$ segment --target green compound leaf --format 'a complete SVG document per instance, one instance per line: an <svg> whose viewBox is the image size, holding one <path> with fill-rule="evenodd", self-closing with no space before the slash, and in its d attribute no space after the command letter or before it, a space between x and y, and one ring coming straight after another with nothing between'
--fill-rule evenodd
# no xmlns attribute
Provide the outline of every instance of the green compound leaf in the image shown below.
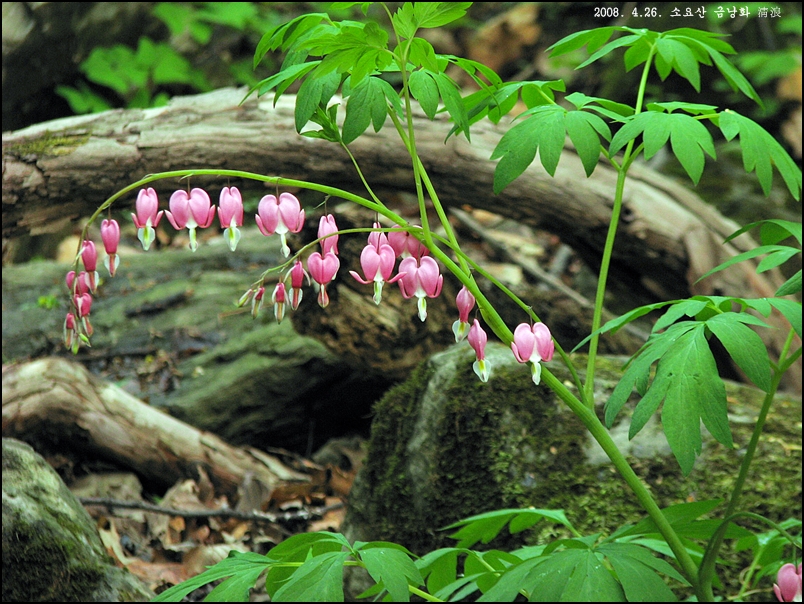
<svg viewBox="0 0 804 604"><path fill-rule="evenodd" d="M425 70L417 70L410 74L409 81L410 92L419 103L429 119L434 119L437 112L440 97L437 85L432 75Z"/></svg>
<svg viewBox="0 0 804 604"><path fill-rule="evenodd" d="M429 593L435 594L448 585L456 581L458 575L457 570L457 559L459 554L468 551L461 548L442 548L425 554L422 558L415 561L415 565L426 580L427 589Z"/></svg>
<svg viewBox="0 0 804 604"><path fill-rule="evenodd" d="M706 500L669 506L660 510L666 519L676 531L682 531L694 525L699 517L710 512L721 504L723 500ZM660 532L655 523L650 517L646 517L635 525L623 531L618 531L616 539L658 533Z"/></svg>
<svg viewBox="0 0 804 604"><path fill-rule="evenodd" d="M779 298L772 298L767 301L775 308L790 322L791 326L795 331L799 337L802 337L802 304L796 301Z"/></svg>
<svg viewBox="0 0 804 604"><path fill-rule="evenodd" d="M733 265L752 258L766 254L785 252L792 249L796 254L801 251L787 246L771 245L763 245L734 256L725 262L712 269L700 277L698 281L702 280L715 273L723 270Z"/></svg>
<svg viewBox="0 0 804 604"><path fill-rule="evenodd" d="M642 427L663 400L662 425L669 444L684 474L688 475L691 471L696 457L702 450L700 426L701 419L709 431L721 444L732 447L732 439L728 421L725 387L718 375L715 361L705 337L704 324L695 322L694 327L677 338L664 354L659 362L655 377L646 395L635 409L629 434L631 439Z"/></svg>
<svg viewBox="0 0 804 604"><path fill-rule="evenodd" d="M330 18L326 13L310 13L298 17L286 23L279 25L265 33L258 44L254 57L254 68L256 68L268 52L279 50L286 51L308 32Z"/></svg>
<svg viewBox="0 0 804 604"><path fill-rule="evenodd" d="M186 595L198 588L222 578L243 576L253 579L250 585L246 585L245 579L242 584L231 584L227 589L236 590L236 593L227 592L233 601L247 601L248 594L247 590L253 586L260 574L272 565L276 563L275 559L254 553L247 553L232 551L228 557L202 573L178 585L171 587L158 595L151 601L156 602L181 602Z"/></svg>
<svg viewBox="0 0 804 604"><path fill-rule="evenodd" d="M647 391L651 365L662 357L676 341L680 337L696 325L692 322L684 322L672 326L662 334L652 335L646 343L629 363L628 368L618 383L605 405L605 424L610 429L616 417L622 407L631 395L634 388L643 396Z"/></svg>
<svg viewBox="0 0 804 604"><path fill-rule="evenodd" d="M333 551L319 554L306 560L272 596L271 602L344 602L343 583L343 569L344 563L349 556L350 552Z"/></svg>
<svg viewBox="0 0 804 604"><path fill-rule="evenodd" d="M605 27L590 30L586 30L569 35L551 46L546 50L551 51L550 58L563 55L588 45L588 52L594 52L606 43L614 32L622 29L615 27Z"/></svg>
<svg viewBox="0 0 804 604"><path fill-rule="evenodd" d="M418 28L433 28L443 26L463 17L472 2L407 2L392 16L392 22L395 30L402 37L408 39L413 38Z"/></svg>
<svg viewBox="0 0 804 604"><path fill-rule="evenodd" d="M800 200L802 184L802 176L799 168L777 141L766 131L752 120L731 110L726 110L719 115L718 124L726 139L731 140L739 134L745 172L756 171L758 179L765 195L769 195L772 183L772 166L775 165L793 196L796 200Z"/></svg>
<svg viewBox="0 0 804 604"><path fill-rule="evenodd" d="M600 546L597 551L607 557L621 584L627 600L631 602L674 602L678 600L658 573L660 572L687 583L670 564L654 556L645 548L634 544L618 543L608 543Z"/></svg>
<svg viewBox="0 0 804 604"><path fill-rule="evenodd" d="M360 549L360 556L371 576L377 584L381 584L388 592L394 602L408 602L410 594L408 585L420 586L423 582L423 578L408 554L396 548L376 547Z"/></svg>
<svg viewBox="0 0 804 604"><path fill-rule="evenodd" d="M771 387L771 369L767 349L759 335L741 321L747 316L739 313L722 313L706 321L706 325L721 342L737 365L741 368L756 386L767 393Z"/></svg>
<svg viewBox="0 0 804 604"><path fill-rule="evenodd" d="M601 149L600 137L610 139L610 131L604 121L596 115L585 111L568 111L555 104L534 106L523 114L526 119L513 127L503 136L492 154L491 159L501 159L495 170L494 183L494 192L499 193L526 170L533 161L538 151L542 165L550 175L554 175L564 147L565 135L569 135L583 163L587 176L593 172L598 162Z"/></svg>
<svg viewBox="0 0 804 604"><path fill-rule="evenodd" d="M373 123L375 132L380 130L387 116L388 107L384 80L375 77L371 77L364 80L355 88L350 91L342 132L342 139L345 144L349 144L355 140Z"/></svg>
<svg viewBox="0 0 804 604"><path fill-rule="evenodd" d="M419 28L432 28L441 27L459 19L465 15L467 9L471 6L472 2L414 2L413 5L413 13Z"/></svg>
<svg viewBox="0 0 804 604"><path fill-rule="evenodd" d="M716 154L712 138L708 131L699 121L688 115L653 111L647 111L637 115L623 126L613 137L610 147L610 154L614 155L629 142L641 134L643 138L645 159L649 159L664 146L669 138L673 152L692 180L696 185L702 174L705 162L704 152L714 159Z"/></svg>
<svg viewBox="0 0 804 604"><path fill-rule="evenodd" d="M340 76L332 72L318 78L315 72L307 77L302 84L297 94L295 110L295 125L297 132L301 132L302 128L308 123L320 105L325 106L336 90L340 82Z"/></svg>
<svg viewBox="0 0 804 604"><path fill-rule="evenodd" d="M576 67L576 69L580 69L590 64L607 55L617 48L630 45L641 41L643 36L641 35L628 35L617 39L605 45L594 53L585 61Z"/></svg>
<svg viewBox="0 0 804 604"><path fill-rule="evenodd" d="M563 146L564 130L563 119L564 109L556 105L543 105L530 110L529 117L506 132L491 155L491 159L501 159L495 168L494 183L494 191L497 195L525 171L535 158L537 151L541 150L541 161L548 173L553 174ZM558 142L559 148L554 148Z"/></svg>
<svg viewBox="0 0 804 604"><path fill-rule="evenodd" d="M802 291L802 270L800 269L791 277L775 292L775 296L782 296L791 295Z"/></svg>
<svg viewBox="0 0 804 604"><path fill-rule="evenodd" d="M444 73L432 74L434 78L445 107L452 119L458 129L463 132L468 140L470 140L469 125L469 118L457 85L451 78Z"/></svg>
<svg viewBox="0 0 804 604"><path fill-rule="evenodd" d="M565 114L565 124L566 130L583 164L587 178L591 175L598 163L601 150L600 137L610 140L611 134L607 124L598 116L587 112L579 111L570 111Z"/></svg>
<svg viewBox="0 0 804 604"><path fill-rule="evenodd" d="M421 66L433 72L440 72L439 67L435 52L431 44L422 38L413 38L410 42L410 49L408 59L414 66Z"/></svg>
<svg viewBox="0 0 804 604"><path fill-rule="evenodd" d="M700 75L699 62L693 52L682 40L674 39L671 37L663 37L658 40L656 44L658 55L665 62L668 67L673 69L681 76L689 81L691 85L695 88L696 92L700 92ZM666 79L668 73L662 74L662 80Z"/></svg>
<svg viewBox="0 0 804 604"><path fill-rule="evenodd" d="M622 588L594 551L588 548L558 550L550 555L524 561L506 571L497 583L477 600L482 602L513 601L520 589L525 591L531 601L556 602L595 602L626 601Z"/></svg>
<svg viewBox="0 0 804 604"><path fill-rule="evenodd" d="M562 510L528 508L526 509L508 509L498 510L473 516L449 525L444 529L462 528L449 536L459 541L457 547L461 548L470 547L478 542L487 543L496 537L505 525L511 521L510 531L512 534L529 528L544 518L568 527L572 526Z"/></svg>

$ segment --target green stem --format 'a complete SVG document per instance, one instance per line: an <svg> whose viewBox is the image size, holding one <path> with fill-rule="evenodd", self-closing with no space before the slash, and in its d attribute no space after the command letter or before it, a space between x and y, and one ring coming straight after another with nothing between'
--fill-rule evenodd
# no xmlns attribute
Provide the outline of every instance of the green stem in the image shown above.
<svg viewBox="0 0 804 604"><path fill-rule="evenodd" d="M593 335L590 341L588 357L586 379L584 393L584 399L589 409L594 409L594 379L596 358L600 335L598 331L601 325L604 305L607 278L622 205L622 198L626 175L626 171L622 168L618 173L615 195L611 218L603 252L598 280L598 284L595 301L592 328ZM626 149L627 156L630 149Z"/></svg>
<svg viewBox="0 0 804 604"><path fill-rule="evenodd" d="M427 601L434 602L444 602L444 601L422 590L411 585L409 585L408 588L411 593L418 596Z"/></svg>
<svg viewBox="0 0 804 604"><path fill-rule="evenodd" d="M713 601L712 583L715 575L715 566L718 554L724 540L726 532L731 520L735 515L754 455L769 411L785 369L789 366L788 352L792 344L795 333L791 328L780 355L781 360L773 375L770 389L766 394L753 432L740 466L738 477L735 481L727 508L724 514L724 520L709 542L700 566L699 583L696 587L696 594L700 600ZM795 356L798 352L790 356Z"/></svg>
<svg viewBox="0 0 804 604"><path fill-rule="evenodd" d="M618 448L608 431L598 418L596 414L575 397L548 369L542 368L542 380L545 385L552 389L561 400L565 402L584 424L589 432L602 448L633 492L642 506L653 521L675 556L687 580L695 586L698 582L698 569L678 535L659 508L652 496Z"/></svg>
<svg viewBox="0 0 804 604"><path fill-rule="evenodd" d="M595 364L600 335L598 331L601 324L608 272L622 205L622 200L626 175L632 161L636 154L632 155L635 140L631 140L627 145L624 153L622 162L618 168L612 157L609 159L618 171L618 177L610 222L601 263L594 309L592 329L593 336L590 340L586 379L584 391L584 399L589 409L594 409L594 386ZM650 50L644 66L637 97L634 115L638 115L642 110L649 71L656 48L654 44Z"/></svg>

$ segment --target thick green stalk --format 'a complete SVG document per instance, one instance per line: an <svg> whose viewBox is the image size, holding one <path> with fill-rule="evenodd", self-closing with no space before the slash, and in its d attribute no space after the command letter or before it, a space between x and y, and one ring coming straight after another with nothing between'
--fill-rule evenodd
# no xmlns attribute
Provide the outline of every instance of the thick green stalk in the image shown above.
<svg viewBox="0 0 804 604"><path fill-rule="evenodd" d="M699 574L699 588L695 591L700 600L705 598L709 601L713 601L712 583L715 573L715 564L729 524L737 509L745 482L769 411L782 377L789 364L788 354L795 332L791 329L781 352L779 366L775 368L770 389L766 394L750 440L742 460L738 476L734 484L728 506L724 514L725 519L709 542L704 556L701 562Z"/></svg>
<svg viewBox="0 0 804 604"><path fill-rule="evenodd" d="M687 580L695 586L698 582L698 569L675 531L663 514L648 490L634 471L611 437L608 431L598 418L596 414L575 397L548 369L542 368L542 382L556 393L582 421L589 432L602 448L633 492L642 506L653 521L673 552Z"/></svg>
<svg viewBox="0 0 804 604"><path fill-rule="evenodd" d="M590 409L594 409L594 376L597 350L599 342L599 335L597 331L601 326L607 279L612 253L622 205L622 199L626 175L626 170L623 168L619 170L611 218L600 266L593 318L592 330L594 334L590 341L587 365L584 399ZM630 147L626 152L627 157Z"/></svg>
<svg viewBox="0 0 804 604"><path fill-rule="evenodd" d="M597 332L601 325L607 278L617 228L621 209L625 180L628 169L633 158L632 153L634 141L630 140L626 147L622 162L618 169L616 163L612 162L618 172L618 177L612 211L612 215L603 252L595 302L592 329L593 334L590 343L585 388L584 399L590 409L594 409L594 381L596 357L600 334ZM649 73L653 55L656 48L654 44L650 50L643 70L635 106L635 116L641 112Z"/></svg>

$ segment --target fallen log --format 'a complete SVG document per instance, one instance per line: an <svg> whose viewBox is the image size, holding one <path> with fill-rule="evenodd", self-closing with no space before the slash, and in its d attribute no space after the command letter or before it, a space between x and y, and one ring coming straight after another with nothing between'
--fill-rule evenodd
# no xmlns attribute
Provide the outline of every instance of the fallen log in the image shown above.
<svg viewBox="0 0 804 604"><path fill-rule="evenodd" d="M2 435L28 442L44 455L71 452L85 459L106 460L135 471L148 484L166 489L182 478L198 477L200 468L211 480L217 491L232 496L247 475L270 492L281 485L295 482L305 484L310 482L310 477L286 466L276 457L250 447L233 447L211 433L199 430L148 405L116 386L93 376L81 364L51 357L27 363L4 366L2 370Z"/></svg>

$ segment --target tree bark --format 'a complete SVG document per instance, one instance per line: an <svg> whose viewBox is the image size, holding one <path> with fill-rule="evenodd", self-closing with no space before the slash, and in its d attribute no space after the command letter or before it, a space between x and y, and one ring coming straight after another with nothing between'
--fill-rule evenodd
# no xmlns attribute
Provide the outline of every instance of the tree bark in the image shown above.
<svg viewBox="0 0 804 604"><path fill-rule="evenodd" d="M146 482L166 488L183 478L196 477L199 465L220 491L232 495L248 474L270 491L287 482L307 483L311 478L285 466L275 457L250 447L240 448L230 446L214 434L198 430L146 404L119 388L92 376L82 365L52 357L23 364L4 366L2 376L3 400L2 409L3 435L36 444L38 450L50 453L69 450L114 462L136 471Z"/></svg>

